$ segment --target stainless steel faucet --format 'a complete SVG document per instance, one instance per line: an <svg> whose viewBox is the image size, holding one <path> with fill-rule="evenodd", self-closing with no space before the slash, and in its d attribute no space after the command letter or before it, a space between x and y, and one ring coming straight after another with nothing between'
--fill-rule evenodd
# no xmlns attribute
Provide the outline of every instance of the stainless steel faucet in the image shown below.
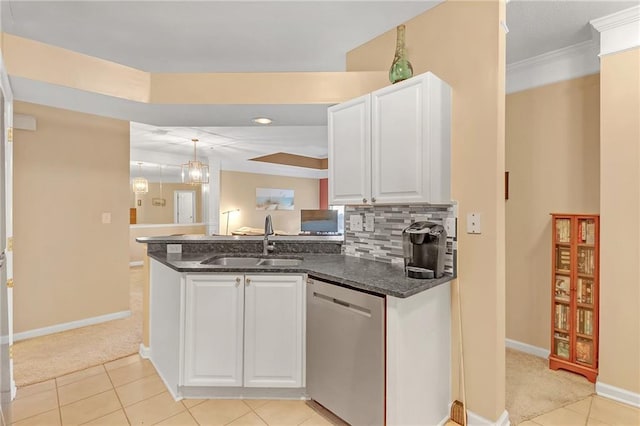
<svg viewBox="0 0 640 426"><path fill-rule="evenodd" d="M269 236L274 234L271 215L267 215L265 219L264 237L263 244L263 255L266 255L274 250L274 243L269 241Z"/></svg>

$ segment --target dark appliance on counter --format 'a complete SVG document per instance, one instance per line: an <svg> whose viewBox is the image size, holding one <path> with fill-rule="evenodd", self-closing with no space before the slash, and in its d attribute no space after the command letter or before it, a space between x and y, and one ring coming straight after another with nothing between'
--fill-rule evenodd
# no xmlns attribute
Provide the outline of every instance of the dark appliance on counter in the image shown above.
<svg viewBox="0 0 640 426"><path fill-rule="evenodd" d="M403 244L405 267L405 272L408 277L415 278L424 279L441 278L444 272L444 256L446 248L446 232L443 226L436 223L424 221L420 221L412 224L403 230Z"/></svg>
<svg viewBox="0 0 640 426"><path fill-rule="evenodd" d="M303 209L300 211L301 217L301 235L339 235L338 216L338 210L318 209L313 210L309 209Z"/></svg>

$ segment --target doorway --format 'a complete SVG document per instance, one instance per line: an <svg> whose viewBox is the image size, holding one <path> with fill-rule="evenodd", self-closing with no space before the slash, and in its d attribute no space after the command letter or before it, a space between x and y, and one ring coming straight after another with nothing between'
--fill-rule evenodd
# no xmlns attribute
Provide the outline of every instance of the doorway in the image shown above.
<svg viewBox="0 0 640 426"><path fill-rule="evenodd" d="M195 223L196 200L195 191L179 190L174 191L174 223L180 224L191 223Z"/></svg>

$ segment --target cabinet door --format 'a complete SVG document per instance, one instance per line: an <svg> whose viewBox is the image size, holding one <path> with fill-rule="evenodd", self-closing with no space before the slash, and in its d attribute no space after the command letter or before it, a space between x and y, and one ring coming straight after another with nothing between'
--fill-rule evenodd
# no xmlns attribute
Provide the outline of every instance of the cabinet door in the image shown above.
<svg viewBox="0 0 640 426"><path fill-rule="evenodd" d="M430 72L422 75L379 90L372 93L372 198L374 203L450 203L450 88Z"/></svg>
<svg viewBox="0 0 640 426"><path fill-rule="evenodd" d="M187 277L185 296L184 356L182 384L186 386L242 386L243 320L244 293L243 288L243 275L193 275Z"/></svg>
<svg viewBox="0 0 640 426"><path fill-rule="evenodd" d="M244 387L302 387L304 313L302 276L290 275L275 276L263 275L247 275L245 279L245 360Z"/></svg>
<svg viewBox="0 0 640 426"><path fill-rule="evenodd" d="M328 108L328 140L329 176L328 181L329 203L341 205L346 204L358 204L369 203L371 198L370 116L370 95L366 95L332 107Z"/></svg>

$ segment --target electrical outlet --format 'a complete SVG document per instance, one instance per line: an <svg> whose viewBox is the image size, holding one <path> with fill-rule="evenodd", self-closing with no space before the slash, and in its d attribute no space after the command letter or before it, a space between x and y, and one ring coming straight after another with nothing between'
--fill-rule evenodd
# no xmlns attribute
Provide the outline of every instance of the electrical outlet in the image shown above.
<svg viewBox="0 0 640 426"><path fill-rule="evenodd" d="M365 213L365 219L364 230L368 232L374 232L375 228L375 220L374 222L375 215L372 213Z"/></svg>
<svg viewBox="0 0 640 426"><path fill-rule="evenodd" d="M170 254L179 254L182 252L182 248L181 244L167 244L167 253Z"/></svg>
<svg viewBox="0 0 640 426"><path fill-rule="evenodd" d="M349 222L350 226L350 230L355 232L359 232L363 231L363 229L362 216L358 214L356 215L350 215Z"/></svg>
<svg viewBox="0 0 640 426"><path fill-rule="evenodd" d="M443 225L447 234L447 236L452 237L456 237L456 219L454 218L446 218L444 219L444 223Z"/></svg>
<svg viewBox="0 0 640 426"><path fill-rule="evenodd" d="M111 222L111 213L109 212L103 212L102 215L102 224L110 224Z"/></svg>

